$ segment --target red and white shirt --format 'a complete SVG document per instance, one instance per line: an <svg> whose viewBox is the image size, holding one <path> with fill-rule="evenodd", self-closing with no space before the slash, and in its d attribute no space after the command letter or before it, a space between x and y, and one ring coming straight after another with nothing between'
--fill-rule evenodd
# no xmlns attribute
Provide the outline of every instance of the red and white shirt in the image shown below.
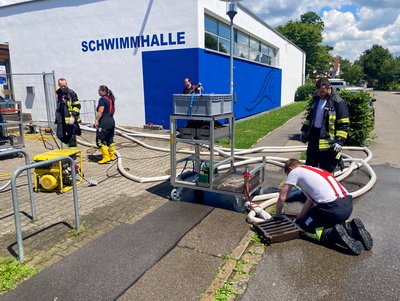
<svg viewBox="0 0 400 301"><path fill-rule="evenodd" d="M299 167L292 170L289 174L285 183L299 187L302 191L317 203L328 203L333 201L338 198L342 198L346 196L348 192L330 173L326 171L319 168L304 165Z"/></svg>

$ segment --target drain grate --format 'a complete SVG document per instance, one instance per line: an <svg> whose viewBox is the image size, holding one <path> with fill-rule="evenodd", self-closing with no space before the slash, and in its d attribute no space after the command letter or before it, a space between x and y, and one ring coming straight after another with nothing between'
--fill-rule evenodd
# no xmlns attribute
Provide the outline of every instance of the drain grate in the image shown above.
<svg viewBox="0 0 400 301"><path fill-rule="evenodd" d="M298 238L303 230L288 217L282 214L282 218L278 220L276 219L272 219L255 224L255 229L267 239L267 243L272 243L281 242L297 238Z"/></svg>

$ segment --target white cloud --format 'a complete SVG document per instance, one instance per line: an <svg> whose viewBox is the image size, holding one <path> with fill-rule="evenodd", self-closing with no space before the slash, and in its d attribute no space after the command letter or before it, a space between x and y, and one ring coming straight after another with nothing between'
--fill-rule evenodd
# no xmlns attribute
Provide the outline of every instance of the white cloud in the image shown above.
<svg viewBox="0 0 400 301"><path fill-rule="evenodd" d="M327 0L302 0L294 1L290 0L286 1L282 0L275 1L271 0L244 0L240 3L247 7L260 16L265 22L274 27L284 24L290 20L299 20L301 15L309 11L320 13L325 25L325 29L323 33L324 43L334 47L332 55L339 55L352 61L356 60L364 51L371 48L373 44L378 44L389 49L389 51L400 56L400 0L339 0L335 1Z"/></svg>
<svg viewBox="0 0 400 301"><path fill-rule="evenodd" d="M359 12L360 21L358 24L359 29L364 30L369 30L380 27L385 27L392 24L397 18L400 11L395 9L389 8L380 8L374 9L362 7Z"/></svg>
<svg viewBox="0 0 400 301"><path fill-rule="evenodd" d="M354 0L350 2L352 2L359 5L361 7L366 7L376 9L374 8L379 8L379 9L383 8L396 9L400 9L400 1L398 0Z"/></svg>

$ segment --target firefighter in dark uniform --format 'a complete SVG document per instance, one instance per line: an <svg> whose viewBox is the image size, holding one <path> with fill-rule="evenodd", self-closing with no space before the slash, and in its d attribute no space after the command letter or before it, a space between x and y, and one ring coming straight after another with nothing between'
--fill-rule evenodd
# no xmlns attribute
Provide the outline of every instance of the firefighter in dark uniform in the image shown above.
<svg viewBox="0 0 400 301"><path fill-rule="evenodd" d="M81 131L79 126L80 120L80 110L81 106L76 93L72 89L68 88L68 84L66 79L60 78L58 82L59 89L56 90L57 98L57 106L56 110L55 123L57 126L57 136L63 143L67 144L69 148L76 148L77 144L76 135L81 135Z"/></svg>
<svg viewBox="0 0 400 301"><path fill-rule="evenodd" d="M310 111L303 124L301 131L301 140L303 143L308 142L306 157L306 165L317 167L321 168L329 172L333 172L338 163L342 164L341 157L341 151L348 136L350 122L348 108L344 100L333 92L330 81L326 78L322 78L317 81L316 86L317 91L314 96Z"/></svg>
<svg viewBox="0 0 400 301"><path fill-rule="evenodd" d="M114 136L115 128L115 122L113 116L115 112L115 97L112 91L105 85L101 85L98 90L100 98L98 103L95 124L96 130L96 145L100 148L102 155L102 159L97 163L103 164L116 159L115 152L115 144L113 140Z"/></svg>

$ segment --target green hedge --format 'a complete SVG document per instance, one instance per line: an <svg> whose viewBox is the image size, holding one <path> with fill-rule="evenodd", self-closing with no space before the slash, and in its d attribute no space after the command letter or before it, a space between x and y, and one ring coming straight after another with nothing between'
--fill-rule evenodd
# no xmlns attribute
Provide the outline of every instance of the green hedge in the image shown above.
<svg viewBox="0 0 400 301"><path fill-rule="evenodd" d="M313 83L309 82L297 88L295 96L295 101L310 101L312 98L312 96L315 91L315 86Z"/></svg>
<svg viewBox="0 0 400 301"><path fill-rule="evenodd" d="M367 139L371 137L371 134L374 128L374 112L371 106L372 104L372 96L367 92L362 91L358 91L354 93L349 92L345 90L342 90L337 93L343 98L343 100L347 103L350 117L350 129L348 138L345 145L354 146L365 146Z"/></svg>

